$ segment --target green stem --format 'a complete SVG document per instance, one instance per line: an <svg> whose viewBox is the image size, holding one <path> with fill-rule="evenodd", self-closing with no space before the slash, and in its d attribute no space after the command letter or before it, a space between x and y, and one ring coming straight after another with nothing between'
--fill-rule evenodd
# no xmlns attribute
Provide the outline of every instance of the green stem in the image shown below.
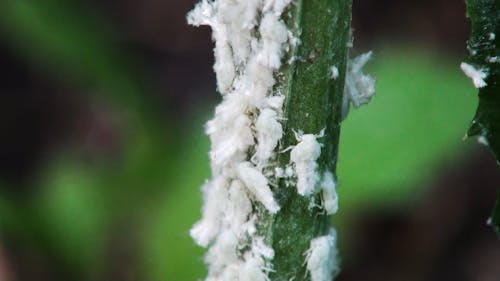
<svg viewBox="0 0 500 281"><path fill-rule="evenodd" d="M297 143L293 130L316 135L325 128L325 136L319 139L323 145L319 163L319 171L328 170L335 172L341 117L341 110L348 51L350 40L351 0L332 0L320 1L298 0L289 13L288 26L301 41L291 53L296 58L292 64L282 71L284 75L280 82L281 90L286 94L284 133L280 149L284 149ZM275 215L265 215L260 225L268 242L273 248L275 252L273 272L270 274L271 280L303 280L307 274L304 262L306 252L310 245L310 240L319 236L325 235L329 232L330 218L319 208L310 208L310 198L297 195L296 188L285 186L283 180L274 192L282 211ZM289 153L281 153L278 160L282 166L289 163ZM339 76L333 80L330 73L332 65L339 69ZM316 200L320 200L318 194Z"/></svg>

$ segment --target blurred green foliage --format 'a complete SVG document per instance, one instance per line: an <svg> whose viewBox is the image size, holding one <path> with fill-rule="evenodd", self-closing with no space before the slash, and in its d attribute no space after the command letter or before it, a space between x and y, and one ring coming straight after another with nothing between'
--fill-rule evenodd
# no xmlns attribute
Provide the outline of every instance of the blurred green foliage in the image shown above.
<svg viewBox="0 0 500 281"><path fill-rule="evenodd" d="M21 57L43 71L49 69L56 78L71 77L67 83L92 89L101 98L111 101L117 111L123 110L137 118L127 119L119 161L95 161L91 165L84 163L72 152L62 152L47 163L38 184L37 194L22 204L14 204L8 195L0 194L1 232L15 234L20 242L30 245L43 245L43 250L54 256L58 266L65 266L77 276L93 278L107 267L106 250L113 239L116 222L124 223L137 235L138 261L143 280L159 281L170 280L196 280L204 275L202 252L189 238L189 227L200 217L201 195L198 188L209 175L208 158L208 138L203 136L202 127L206 114L213 108L205 108L191 115L191 121L173 122L156 115L147 87L140 82L142 75L130 67L133 59L112 42L105 32L107 23L101 18L90 17L82 10L63 1L4 1L0 2L0 29L3 37L10 41ZM392 47L375 49L376 56L369 70L377 77L377 94L369 106L351 111L342 128L338 168L341 217L358 207L373 203L397 204L411 199L435 171L432 167L463 150L462 137L476 103L469 81L459 72L457 61L415 48ZM126 231L122 235L132 235Z"/></svg>
<svg viewBox="0 0 500 281"><path fill-rule="evenodd" d="M154 103L142 97L149 89L146 76L136 70L137 63L115 40L112 25L91 6L91 2L71 0L48 0L44 1L28 0L23 1L9 0L0 1L0 31L3 39L7 41L33 66L42 72L52 74L56 79L88 88L88 92L112 97L117 104L135 108L130 113L136 114L135 118L147 118L151 114Z"/></svg>
<svg viewBox="0 0 500 281"><path fill-rule="evenodd" d="M53 162L51 168L45 172L45 179L41 181L38 195L32 205L34 218L40 227L38 231L43 238L42 242L48 245L57 257L57 261L79 276L91 276L103 263L106 238L102 231L106 226L105 199L101 195L102 185L98 176L91 170L80 163L72 161Z"/></svg>
<svg viewBox="0 0 500 281"><path fill-rule="evenodd" d="M434 175L436 162L443 162L455 152L464 148L463 139L467 125L478 99L472 93L472 87L458 67L457 61L427 50L400 46L399 48L391 47L383 47L378 50L370 70L377 78L376 95L368 106L351 111L342 128L338 166L339 188L339 196L347 207L350 202L362 200L392 202L403 199L413 193L418 184Z"/></svg>

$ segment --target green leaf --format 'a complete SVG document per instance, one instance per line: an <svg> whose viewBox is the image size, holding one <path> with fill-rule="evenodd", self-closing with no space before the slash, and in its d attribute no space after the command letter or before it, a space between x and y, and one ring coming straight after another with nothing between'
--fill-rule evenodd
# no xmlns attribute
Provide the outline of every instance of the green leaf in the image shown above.
<svg viewBox="0 0 500 281"><path fill-rule="evenodd" d="M468 15L471 21L471 37L468 42L467 46L469 53L466 62L475 68L483 71L488 76L484 79L486 86L479 88L479 103L475 117L468 132L468 136L478 136L485 140L488 146L495 156L498 164L500 153L500 48L499 44L500 36L500 0L466 0ZM492 222L494 228L498 229L500 225L498 217L500 216L500 207L497 200L497 205L494 210Z"/></svg>
<svg viewBox="0 0 500 281"><path fill-rule="evenodd" d="M474 88L456 65L457 58L447 57L441 53L435 53L413 46L390 44L376 48L374 61L369 62L367 71L377 77L376 94L368 106L351 110L342 125L342 134L340 139L338 167L340 210L341 214L352 212L351 208L370 205L404 204L417 198L415 194L419 192L425 192L426 182L432 180L436 175L435 167L448 161L453 161L455 155L467 149L463 141L464 129L470 121L470 116L475 112L476 98L470 93Z"/></svg>

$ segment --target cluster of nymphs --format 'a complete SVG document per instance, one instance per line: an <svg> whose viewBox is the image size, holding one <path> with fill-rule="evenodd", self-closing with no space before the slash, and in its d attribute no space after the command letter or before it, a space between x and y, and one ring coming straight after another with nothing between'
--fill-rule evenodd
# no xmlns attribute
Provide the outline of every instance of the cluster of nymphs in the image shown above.
<svg viewBox="0 0 500 281"><path fill-rule="evenodd" d="M317 172L317 161L321 152L321 144L316 140L323 135L296 133L298 144L290 149L290 166L282 168L276 167L276 155L279 142L283 135L282 125L284 96L275 87L275 77L282 63L284 55L299 42L283 22L282 15L293 0L203 0L188 15L188 22L193 25L207 25L211 27L214 41L215 69L218 90L224 98L216 108L214 118L206 124L206 131L212 143L210 152L212 177L202 188L204 198L203 217L191 230L191 235L199 245L209 248L204 260L209 266L207 281L227 281L231 280L248 281L268 280L268 275L273 269L274 251L258 233L256 205L262 205L270 214L277 214L281 209L271 190L279 177L294 181L300 195L311 197L321 192L323 200L322 208L330 215L337 211L337 198L334 175L329 171ZM333 229L329 234L313 239L309 250L304 253L304 262L313 281L330 281L336 268L336 235ZM366 98L367 90L362 94L356 89L367 86L358 79L348 91L349 96ZM351 72L360 71L359 64L364 64L364 60L353 65Z"/></svg>

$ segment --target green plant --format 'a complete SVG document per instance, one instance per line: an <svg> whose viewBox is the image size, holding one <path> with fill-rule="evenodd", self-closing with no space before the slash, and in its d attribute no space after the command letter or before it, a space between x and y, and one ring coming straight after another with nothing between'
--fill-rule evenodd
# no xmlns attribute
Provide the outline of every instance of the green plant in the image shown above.
<svg viewBox="0 0 500 281"><path fill-rule="evenodd" d="M469 136L479 136L479 141L489 147L495 156L498 162L500 158L500 43L499 35L500 33L500 1L496 0L467 0L467 12L471 22L471 37L468 42L467 47L469 54L466 61L461 66L465 73L472 79L474 84L479 90L479 104L474 118L467 134ZM493 211L490 221L496 231L500 236L500 193L497 199L496 206Z"/></svg>
<svg viewBox="0 0 500 281"><path fill-rule="evenodd" d="M335 173L341 121L347 116L350 104L356 107L368 102L373 94L374 80L360 71L371 55L363 55L352 61L347 60L350 41L351 1L293 1L288 0L235 2L222 0L206 1L200 3L187 18L192 25L211 25L215 44L216 63L214 67L223 101L217 108L214 119L207 124L207 132L212 142L211 156L213 179L203 187L204 197L203 217L190 232L199 245L210 248L205 260L209 266L208 279L277 280L309 279L314 281L331 280L338 269L335 229L330 228L329 216L337 211L337 202ZM498 100L498 50L496 46L499 11L497 1L468 1L473 27L472 38L469 42L470 59L460 66L480 90L481 101L469 135L479 134L484 142L489 143L494 152L498 152L497 134L500 114ZM498 222L498 213L492 216L493 225Z"/></svg>
<svg viewBox="0 0 500 281"><path fill-rule="evenodd" d="M217 1L203 1L187 16L190 24L211 26L215 43L215 66L219 91L223 96L223 101L216 109L214 120L208 121L206 131L212 142L211 156L212 178L203 188L204 197L203 218L193 227L191 234L199 245L210 248L206 256L209 267L208 279L238 280L288 280L306 278L316 281L329 280L339 270L336 255L336 232L330 225L329 216L337 212L337 201L335 172L341 120L347 115L350 104L357 107L369 101L374 92L374 79L362 73L362 67L370 57L370 52L348 62L348 49L351 44L351 1L293 1L286 0L237 2L221 0Z"/></svg>

